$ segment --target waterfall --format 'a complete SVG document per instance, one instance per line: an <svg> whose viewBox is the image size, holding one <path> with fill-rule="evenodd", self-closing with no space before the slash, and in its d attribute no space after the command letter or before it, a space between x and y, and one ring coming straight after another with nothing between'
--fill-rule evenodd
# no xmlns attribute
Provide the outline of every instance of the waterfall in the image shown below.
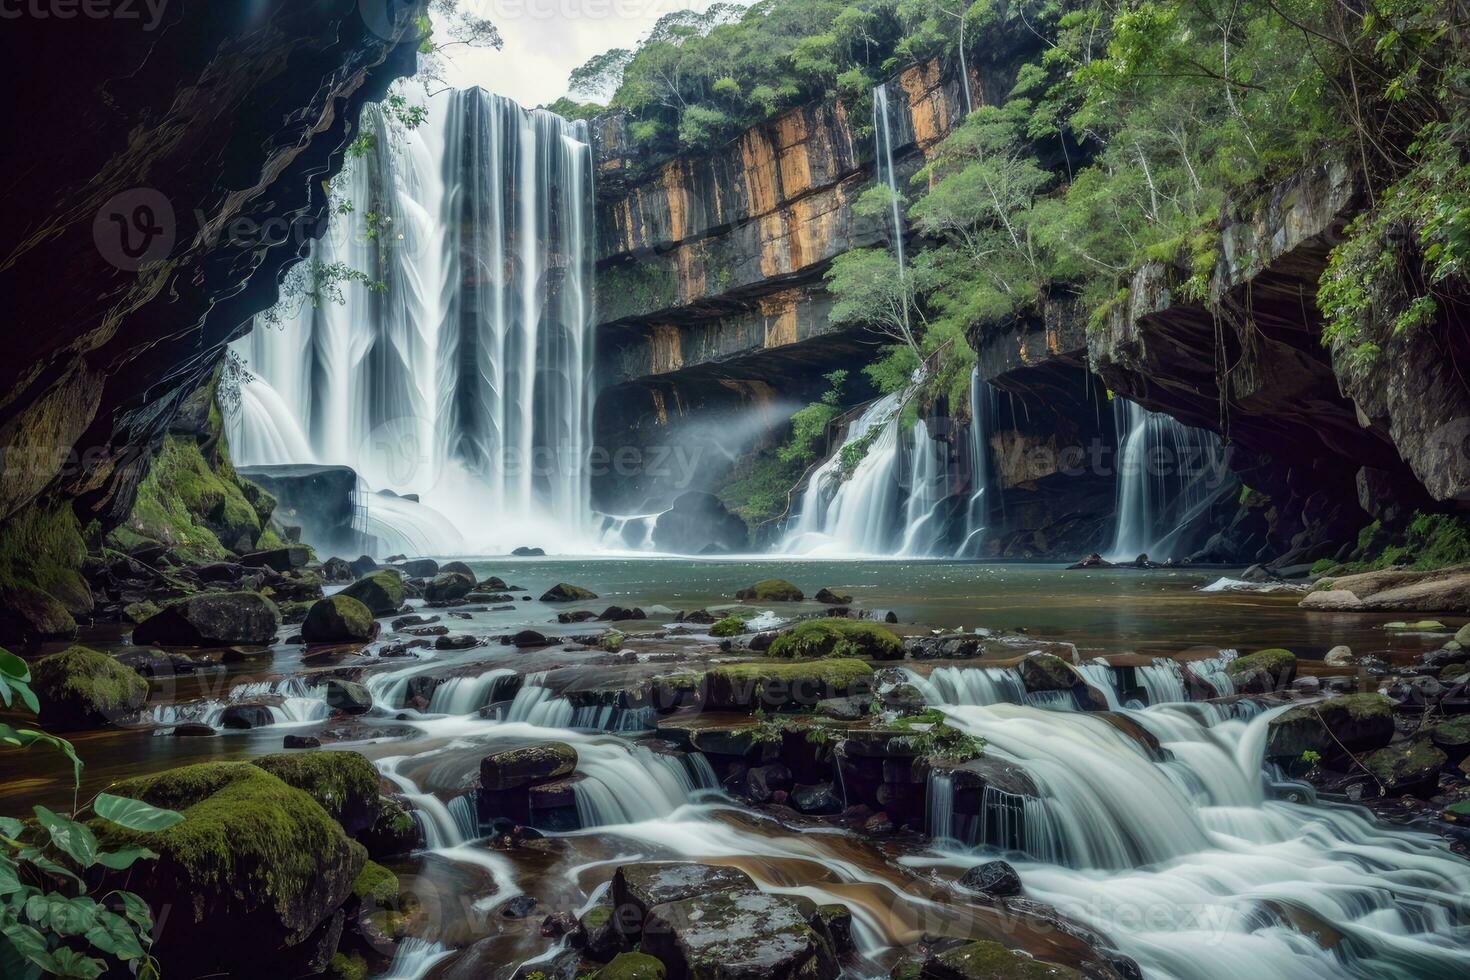
<svg viewBox="0 0 1470 980"><path fill-rule="evenodd" d="M159 726L172 726L187 723L201 723L219 729L226 709L232 704L255 701L264 702L275 726L305 725L325 720L331 713L322 688L308 685L300 676L273 681L250 682L234 685L224 699L210 699L149 707L143 716L146 720Z"/></svg>
<svg viewBox="0 0 1470 980"><path fill-rule="evenodd" d="M1026 700L1025 684L1016 668L979 668L945 666L935 668L927 678L907 668L903 668L906 680L917 688L931 705L975 705L980 706L1004 703L1020 704Z"/></svg>
<svg viewBox="0 0 1470 980"><path fill-rule="evenodd" d="M440 682L433 691L427 709L427 713L459 715L469 714L494 701L497 688L506 680L516 676L516 671L506 668L495 668L476 676L450 678Z"/></svg>
<svg viewBox="0 0 1470 980"><path fill-rule="evenodd" d="M577 743L578 759L577 770L586 777L574 784L578 817L583 828L632 823L663 817L690 801L698 791L718 789L718 782L708 761L700 754L672 755L617 740L594 740Z"/></svg>
<svg viewBox="0 0 1470 980"><path fill-rule="evenodd" d="M352 161L326 237L312 244L307 268L365 271L372 283L339 282L340 297L315 296L274 324L258 317L254 330L235 345L255 379L245 384L235 442L240 463L314 462L350 465L374 489L417 494L421 502L367 495L369 531L384 540L411 543L415 552L499 551L528 542L571 548L590 539L590 497L585 462L591 443L592 351L592 170L586 125L540 110L527 112L508 99L473 89L441 93L430 101L427 122L409 131L378 106L368 106L361 117L368 152ZM462 536L470 528L508 537L484 540Z"/></svg>
<svg viewBox="0 0 1470 980"><path fill-rule="evenodd" d="M1145 553L1155 559L1184 556L1170 553L1179 547L1177 536L1233 483L1219 478L1224 469L1221 443L1213 433L1185 426L1166 414L1150 412L1128 399L1113 398L1114 420L1119 440L1114 535L1108 556L1111 561L1130 561Z"/></svg>
<svg viewBox="0 0 1470 980"><path fill-rule="evenodd" d="M970 382L971 422L970 431L971 471L971 491L966 512L966 533L958 552L958 557L979 557L988 532L993 531L997 514L1003 515L1004 508L999 477L991 458L990 436L997 424L999 415L999 389L982 380L977 366L972 370Z"/></svg>
<svg viewBox="0 0 1470 980"><path fill-rule="evenodd" d="M889 191L891 224L891 243L897 263L900 282L905 278L905 252L902 217L893 150L895 141L891 126L888 91L886 85L880 84L872 89L876 179L886 184ZM904 321L907 329L908 312L906 304L904 310Z"/></svg>

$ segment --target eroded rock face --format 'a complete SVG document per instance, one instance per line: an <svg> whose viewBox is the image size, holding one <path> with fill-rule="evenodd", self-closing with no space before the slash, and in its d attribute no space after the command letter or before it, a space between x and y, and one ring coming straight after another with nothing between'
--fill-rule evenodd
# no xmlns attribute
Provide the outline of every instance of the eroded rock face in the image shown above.
<svg viewBox="0 0 1470 980"><path fill-rule="evenodd" d="M338 169L361 103L381 96L390 80L414 71L413 4L395 24L371 18L375 6L343 0L310 5L274 0L253 6L248 20L202 4L164 4L151 31L135 18L35 18L28 25L26 58L11 59L14 83L32 94L14 104L11 125L25 135L26 164L15 166L0 198L16 235L0 273L11 311L0 360L0 444L8 448L0 474L0 520L8 523L38 502L70 504L85 525L95 518L106 530L124 520L149 460L181 403L204 382L244 323L275 301L279 274L325 226L322 183Z"/></svg>
<svg viewBox="0 0 1470 980"><path fill-rule="evenodd" d="M744 521L728 511L720 500L711 493L689 492L678 497L671 509L660 515L654 527L653 540L657 550L685 554L737 553L747 550L749 531Z"/></svg>

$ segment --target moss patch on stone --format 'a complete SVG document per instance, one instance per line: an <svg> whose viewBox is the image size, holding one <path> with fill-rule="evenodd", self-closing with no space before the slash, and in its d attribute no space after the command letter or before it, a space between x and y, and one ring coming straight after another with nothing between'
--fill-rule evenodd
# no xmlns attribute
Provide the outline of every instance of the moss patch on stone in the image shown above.
<svg viewBox="0 0 1470 980"><path fill-rule="evenodd" d="M12 588L31 587L48 594L72 614L82 614L91 610L93 603L91 592L80 570L87 553L78 520L70 507L63 505L47 508L38 505L25 508L0 523L0 594Z"/></svg>
<svg viewBox="0 0 1470 980"><path fill-rule="evenodd" d="M711 625L710 635L717 637L728 637L742 634L745 630L745 623L737 616L726 616Z"/></svg>
<svg viewBox="0 0 1470 980"><path fill-rule="evenodd" d="M372 860L364 862L362 870L353 882L352 891L365 908L373 909L391 906L396 900L401 890L399 880L392 871Z"/></svg>
<svg viewBox="0 0 1470 980"><path fill-rule="evenodd" d="M1438 772L1448 759L1445 753L1431 744L1427 738L1388 746L1371 753L1362 759L1362 765L1381 785L1385 794L1408 793L1431 794L1438 781Z"/></svg>
<svg viewBox="0 0 1470 980"><path fill-rule="evenodd" d="M44 726L66 729L110 724L136 711L145 703L149 689L148 682L133 669L100 652L78 645L40 659L32 668L32 685L41 703L40 720Z"/></svg>
<svg viewBox="0 0 1470 980"><path fill-rule="evenodd" d="M894 660L903 658L903 649L900 640L893 632L875 624L837 618L806 620L775 638L768 651L769 656L788 659L808 659L828 657L862 658L876 660Z"/></svg>
<svg viewBox="0 0 1470 980"><path fill-rule="evenodd" d="M254 549L264 527L257 507L250 502L231 463L223 438L202 446L193 436L172 434L166 436L137 492L134 505L124 526L137 536L164 544L188 560L201 562L226 558L233 552Z"/></svg>
<svg viewBox="0 0 1470 980"><path fill-rule="evenodd" d="M982 940L956 947L939 954L925 963L920 975L926 978L965 978L969 980L995 980L1000 977L1009 980L1042 980L1046 978L1079 977L1079 973L1072 969L1032 959L1009 949L997 942Z"/></svg>
<svg viewBox="0 0 1470 980"><path fill-rule="evenodd" d="M774 578L760 581L749 587L739 590L736 594L736 598L742 601L777 602L801 601L805 598L801 590L788 580Z"/></svg>
<svg viewBox="0 0 1470 980"><path fill-rule="evenodd" d="M1238 691L1259 692L1282 689L1291 682L1296 672L1296 657L1291 651L1280 648L1267 648L1232 660L1226 666L1226 674L1235 681Z"/></svg>
<svg viewBox="0 0 1470 980"><path fill-rule="evenodd" d="M666 971L663 963L652 956L639 952L624 952L619 954L597 973L597 980L663 980Z"/></svg>
<svg viewBox="0 0 1470 980"><path fill-rule="evenodd" d="M359 600L349 595L337 594L317 601L310 606L302 624L302 636L308 643L355 642L365 642L372 638L374 621L372 611Z"/></svg>
<svg viewBox="0 0 1470 980"><path fill-rule="evenodd" d="M364 576L337 593L358 600L375 615L386 615L394 612L402 605L404 592L402 579L394 572L384 568Z"/></svg>
<svg viewBox="0 0 1470 980"><path fill-rule="evenodd" d="M253 764L312 797L338 822L350 826L366 819L369 826L376 820L379 810L379 774L367 757L352 751L277 752L251 761Z"/></svg>

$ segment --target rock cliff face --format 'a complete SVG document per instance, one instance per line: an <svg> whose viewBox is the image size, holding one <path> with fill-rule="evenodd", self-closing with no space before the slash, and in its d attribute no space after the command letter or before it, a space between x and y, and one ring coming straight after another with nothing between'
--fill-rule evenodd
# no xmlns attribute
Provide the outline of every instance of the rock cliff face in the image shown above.
<svg viewBox="0 0 1470 980"><path fill-rule="evenodd" d="M424 4L276 1L227 13L208 3L165 4L157 18L43 18L27 22L24 53L6 59L18 76L11 132L21 134L3 194L4 209L16 233L0 265L0 279L12 304L0 364L0 442L6 453L0 473L0 523L17 528L34 509L72 508L80 524L114 525L126 515L148 459L181 402L201 384L254 313L273 304L279 276L321 229L326 202L321 184L336 171L362 102L382 96L390 80L414 71L413 17Z"/></svg>

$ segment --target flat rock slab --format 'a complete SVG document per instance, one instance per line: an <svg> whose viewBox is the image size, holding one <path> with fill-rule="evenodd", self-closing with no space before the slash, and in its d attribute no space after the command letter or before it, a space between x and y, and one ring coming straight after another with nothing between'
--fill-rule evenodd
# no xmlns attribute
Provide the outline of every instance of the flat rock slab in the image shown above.
<svg viewBox="0 0 1470 980"><path fill-rule="evenodd" d="M1385 611L1470 613L1470 567L1459 566L1435 571L1376 571L1325 579L1299 602L1302 608L1321 611Z"/></svg>
<svg viewBox="0 0 1470 980"><path fill-rule="evenodd" d="M810 904L785 896L764 893L749 884L658 905L649 910L642 933L642 950L664 962L670 980L738 980L830 980L837 975L837 965L831 950L809 923Z"/></svg>
<svg viewBox="0 0 1470 980"><path fill-rule="evenodd" d="M658 905L687 899L714 891L737 886L753 888L755 883L743 872L734 868L683 862L648 862L621 866L615 874L612 885L612 895L615 908L619 910L620 920L641 922L651 909Z"/></svg>

